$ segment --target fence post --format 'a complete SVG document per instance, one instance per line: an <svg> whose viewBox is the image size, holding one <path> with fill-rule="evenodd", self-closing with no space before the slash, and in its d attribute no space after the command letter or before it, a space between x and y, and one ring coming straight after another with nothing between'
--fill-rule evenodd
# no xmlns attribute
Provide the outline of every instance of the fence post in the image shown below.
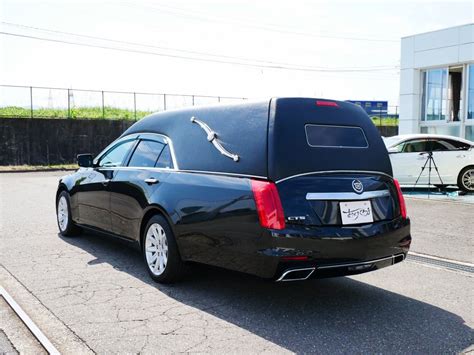
<svg viewBox="0 0 474 355"><path fill-rule="evenodd" d="M134 91L133 95L134 101L134 117L135 121L137 120L137 116L136 103L136 94Z"/></svg>
<svg viewBox="0 0 474 355"><path fill-rule="evenodd" d="M30 118L33 118L33 89L30 85Z"/></svg>
<svg viewBox="0 0 474 355"><path fill-rule="evenodd" d="M105 112L104 97L104 91L101 91L102 97L102 115L104 119L105 117Z"/></svg>
<svg viewBox="0 0 474 355"><path fill-rule="evenodd" d="M220 103L221 99L219 95L218 99L218 103Z"/></svg>
<svg viewBox="0 0 474 355"><path fill-rule="evenodd" d="M192 106L196 105L195 104L195 97L196 96L192 95Z"/></svg>
<svg viewBox="0 0 474 355"><path fill-rule="evenodd" d="M163 94L164 104L164 111L166 111L166 94Z"/></svg>
<svg viewBox="0 0 474 355"><path fill-rule="evenodd" d="M67 92L67 110L68 108L67 117L68 119L71 118L70 105L70 90L68 87Z"/></svg>

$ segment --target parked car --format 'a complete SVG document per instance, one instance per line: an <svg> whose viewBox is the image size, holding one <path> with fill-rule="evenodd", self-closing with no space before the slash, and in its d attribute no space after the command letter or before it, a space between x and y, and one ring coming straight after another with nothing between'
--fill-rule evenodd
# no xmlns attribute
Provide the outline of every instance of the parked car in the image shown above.
<svg viewBox="0 0 474 355"><path fill-rule="evenodd" d="M401 135L388 138L384 140L389 153L395 178L403 185L414 185L417 179L419 178L417 185L424 186L429 182L433 185L442 186L457 185L461 190L469 192L474 192L474 142L456 137L444 135L422 134L412 134L410 135ZM429 163L427 160L431 151L433 159L431 163L432 168L431 173L429 177ZM437 173L434 164L438 169Z"/></svg>
<svg viewBox="0 0 474 355"><path fill-rule="evenodd" d="M137 122L94 159L90 154L78 155L79 171L60 179L56 197L59 231L64 236L74 235L82 229L104 233L132 242L140 247L147 270L153 279L159 282L172 282L180 278L184 263L195 262L209 264L281 281L356 274L382 268L403 261L411 243L410 224L399 185L393 178L390 160L378 131L364 111L351 103L303 98L280 98L259 102L183 109L154 114Z"/></svg>

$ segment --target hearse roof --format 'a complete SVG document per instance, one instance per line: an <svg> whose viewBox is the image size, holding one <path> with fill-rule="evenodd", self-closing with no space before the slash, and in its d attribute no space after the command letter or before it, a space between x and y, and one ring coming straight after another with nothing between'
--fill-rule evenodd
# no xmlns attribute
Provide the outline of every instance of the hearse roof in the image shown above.
<svg viewBox="0 0 474 355"><path fill-rule="evenodd" d="M364 111L359 107L350 103L332 100L332 105L325 105L329 100L310 98L278 98L254 102L248 101L237 104L223 104L174 110L153 114L137 122L122 135L145 132L159 133L165 135L171 139L180 170L207 171L260 177L278 181L294 175L326 171L361 171L380 172L388 175L392 174L391 164L384 144L378 131ZM331 142L323 144L313 144L312 139ZM359 138L358 144L363 142L362 146L353 146L351 141ZM336 145L331 146L333 137Z"/></svg>
<svg viewBox="0 0 474 355"><path fill-rule="evenodd" d="M122 136L134 133L145 132L159 133L165 135L171 139L180 170L188 170L218 172L257 176L264 178L268 176L267 167L267 131L269 106L270 100L254 102L247 101L239 104L222 104L166 111L153 114L139 121L129 128ZM238 161L223 155L208 139L208 134L199 123L203 123L216 133L216 143L232 154L238 155ZM194 123L190 119L194 117Z"/></svg>

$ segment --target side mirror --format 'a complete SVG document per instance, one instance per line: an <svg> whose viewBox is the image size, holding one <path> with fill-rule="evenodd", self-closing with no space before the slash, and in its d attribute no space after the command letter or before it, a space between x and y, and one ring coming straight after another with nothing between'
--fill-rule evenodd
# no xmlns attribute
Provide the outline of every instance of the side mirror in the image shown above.
<svg viewBox="0 0 474 355"><path fill-rule="evenodd" d="M79 167L93 167L93 158L92 154L80 154L78 155L77 156L77 160Z"/></svg>
<svg viewBox="0 0 474 355"><path fill-rule="evenodd" d="M398 149L395 147L390 147L392 148L388 148L388 153L398 153Z"/></svg>

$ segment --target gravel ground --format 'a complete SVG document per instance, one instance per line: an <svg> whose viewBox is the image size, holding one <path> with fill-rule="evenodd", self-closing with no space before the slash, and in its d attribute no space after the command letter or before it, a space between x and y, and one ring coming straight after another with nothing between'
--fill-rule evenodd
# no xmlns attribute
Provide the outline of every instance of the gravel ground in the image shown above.
<svg viewBox="0 0 474 355"><path fill-rule="evenodd" d="M161 286L150 281L138 252L110 239L87 234L76 238L62 238L58 236L54 212L54 196L58 178L62 173L42 173L0 174L0 284L10 293L57 348L64 353L168 353L172 352L295 353L457 353L469 350L473 342L473 274L452 271L409 261L378 271L360 276L292 283L273 283L242 274L201 266L194 269L182 283L171 286ZM408 206L413 224L413 250L451 259L472 262L473 211L460 204L409 199Z"/></svg>

